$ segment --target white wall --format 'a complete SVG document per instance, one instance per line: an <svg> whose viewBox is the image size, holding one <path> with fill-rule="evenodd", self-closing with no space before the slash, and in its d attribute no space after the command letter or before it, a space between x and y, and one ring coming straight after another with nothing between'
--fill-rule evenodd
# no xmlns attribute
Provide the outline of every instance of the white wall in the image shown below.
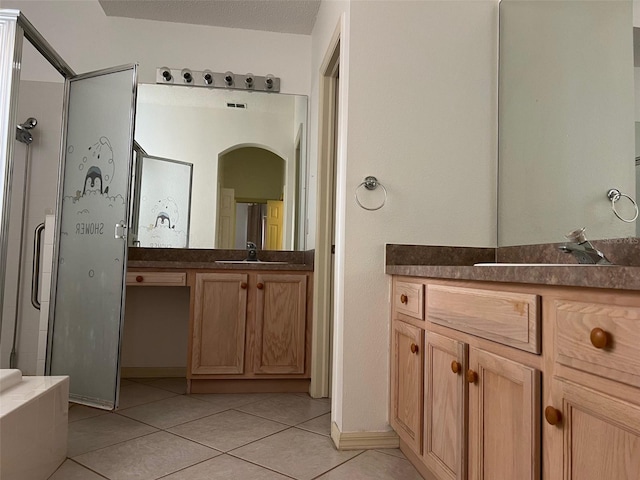
<svg viewBox="0 0 640 480"><path fill-rule="evenodd" d="M20 9L36 28L77 74L117 65L139 62L140 66L139 73L139 83L155 83L155 69L164 66L179 68L187 67L193 70L233 71L240 73L252 72L256 75L272 74L281 78L281 92L286 93L308 94L310 65L309 61L310 43L309 36L141 20L106 16L97 0L2 0L2 8ZM41 71L28 74L28 79L45 80Z"/></svg>
<svg viewBox="0 0 640 480"><path fill-rule="evenodd" d="M351 3L349 28L348 111L346 170L339 165L339 203L337 255L337 284L341 286L335 327L338 332L336 376L338 403L334 418L342 432L388 430L389 279L384 273L384 245L388 243L476 246L496 246L497 89L498 1L444 1L424 2L358 1ZM387 187L389 198L384 208L374 212L365 211L355 204L353 193L366 175L374 175Z"/></svg>

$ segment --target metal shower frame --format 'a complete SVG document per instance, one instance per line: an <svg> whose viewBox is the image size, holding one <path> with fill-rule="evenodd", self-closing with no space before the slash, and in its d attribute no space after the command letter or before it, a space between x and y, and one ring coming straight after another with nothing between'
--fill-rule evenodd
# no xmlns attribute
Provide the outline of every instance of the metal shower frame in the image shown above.
<svg viewBox="0 0 640 480"><path fill-rule="evenodd" d="M0 185L0 306L4 301L5 280L7 261L9 217L14 164L15 138L15 130L17 123L17 108L22 58L23 42L25 37L36 49L66 80L76 75L69 65L59 56L51 46L19 10L9 9L0 9L0 175L3 181ZM65 124L67 112L63 110L63 129Z"/></svg>

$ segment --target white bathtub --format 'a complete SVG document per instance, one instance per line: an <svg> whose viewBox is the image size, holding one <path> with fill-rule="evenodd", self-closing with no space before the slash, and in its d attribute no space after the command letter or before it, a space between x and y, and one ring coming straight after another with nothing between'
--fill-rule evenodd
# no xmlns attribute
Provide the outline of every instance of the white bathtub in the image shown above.
<svg viewBox="0 0 640 480"><path fill-rule="evenodd" d="M69 378L65 376L49 377L44 376L22 377L20 370L1 369L0 374L0 476L1 480L46 480L66 458L67 448Z"/></svg>

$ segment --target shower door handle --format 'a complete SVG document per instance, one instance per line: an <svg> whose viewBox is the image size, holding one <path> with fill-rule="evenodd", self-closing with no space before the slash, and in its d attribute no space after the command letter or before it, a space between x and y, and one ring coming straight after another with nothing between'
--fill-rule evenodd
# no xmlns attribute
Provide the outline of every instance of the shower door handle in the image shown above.
<svg viewBox="0 0 640 480"><path fill-rule="evenodd" d="M39 299L40 262L40 256L42 241L42 234L45 228L45 223L40 223L36 228L34 234L34 249L32 271L31 301L31 302L35 309L40 310L41 306Z"/></svg>
<svg viewBox="0 0 640 480"><path fill-rule="evenodd" d="M120 222L120 223L115 224L114 237L116 239L126 239L127 237L127 226L124 222Z"/></svg>

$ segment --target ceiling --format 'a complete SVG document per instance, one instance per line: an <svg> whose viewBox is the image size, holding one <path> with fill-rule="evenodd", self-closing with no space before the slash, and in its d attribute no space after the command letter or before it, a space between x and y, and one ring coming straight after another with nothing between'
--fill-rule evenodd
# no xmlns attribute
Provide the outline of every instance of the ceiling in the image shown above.
<svg viewBox="0 0 640 480"><path fill-rule="evenodd" d="M321 0L99 0L100 5L107 16L121 17L223 27L309 35L312 31Z"/></svg>

